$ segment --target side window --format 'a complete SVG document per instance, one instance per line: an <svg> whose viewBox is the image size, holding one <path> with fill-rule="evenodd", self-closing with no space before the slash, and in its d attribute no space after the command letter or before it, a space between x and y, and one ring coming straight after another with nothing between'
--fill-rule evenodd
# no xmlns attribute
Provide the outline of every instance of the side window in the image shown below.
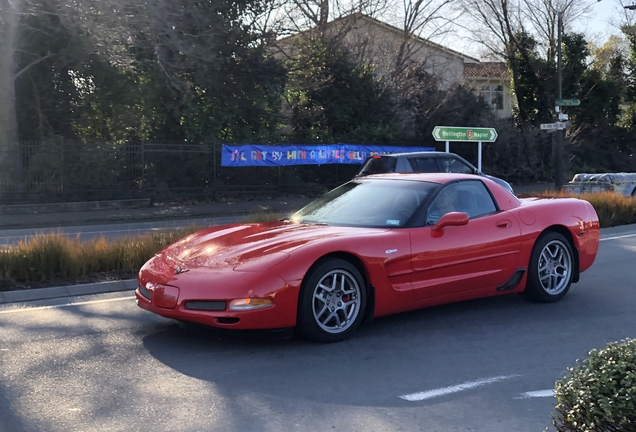
<svg viewBox="0 0 636 432"><path fill-rule="evenodd" d="M497 207L488 191L481 181L463 181L445 186L435 198L428 210L426 220L427 225L435 224L444 214L451 212L462 212L468 214L469 218L473 218L497 212Z"/></svg>
<svg viewBox="0 0 636 432"><path fill-rule="evenodd" d="M426 225L434 225L444 214L451 212L460 211L458 208L457 195L457 182L443 187L434 199L428 209L426 219Z"/></svg>
<svg viewBox="0 0 636 432"><path fill-rule="evenodd" d="M443 158L442 161L445 172L454 173L473 174L474 170L471 166L462 161L458 159L448 158Z"/></svg>
<svg viewBox="0 0 636 432"><path fill-rule="evenodd" d="M439 171L435 158L428 157L426 158L408 158L408 161L411 167L414 172L430 173Z"/></svg>
<svg viewBox="0 0 636 432"><path fill-rule="evenodd" d="M481 181L466 181L458 184L457 200L460 210L468 214L470 218L478 217L488 214L494 213L497 211L497 207L492 197L484 185Z"/></svg>

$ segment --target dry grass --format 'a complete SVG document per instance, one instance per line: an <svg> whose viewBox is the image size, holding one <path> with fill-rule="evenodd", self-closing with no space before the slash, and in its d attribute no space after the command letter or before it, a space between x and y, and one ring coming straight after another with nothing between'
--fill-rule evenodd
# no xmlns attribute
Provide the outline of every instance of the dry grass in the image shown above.
<svg viewBox="0 0 636 432"><path fill-rule="evenodd" d="M157 252L182 237L199 229L193 227L187 230L169 231L162 231L150 234L129 237L113 240L102 238L89 241L81 241L77 238L69 238L61 234L49 235L38 235L30 239L21 241L14 247L6 248L0 251L0 287L15 282L39 282L80 278L88 275L106 272L117 272L127 274L135 274L142 265Z"/></svg>
<svg viewBox="0 0 636 432"><path fill-rule="evenodd" d="M269 222L288 217L291 214L286 213L267 211L260 211L258 212L253 212L243 218L242 222L247 223L252 223Z"/></svg>
<svg viewBox="0 0 636 432"><path fill-rule="evenodd" d="M620 195L615 195L609 192L595 193L587 193L579 195L573 194L566 194L565 192L549 191L545 191L538 194L526 195L520 195L520 197L534 196L549 197L573 197L582 199L590 202L595 209L599 218L601 228L611 227L636 223L636 197L627 197Z"/></svg>

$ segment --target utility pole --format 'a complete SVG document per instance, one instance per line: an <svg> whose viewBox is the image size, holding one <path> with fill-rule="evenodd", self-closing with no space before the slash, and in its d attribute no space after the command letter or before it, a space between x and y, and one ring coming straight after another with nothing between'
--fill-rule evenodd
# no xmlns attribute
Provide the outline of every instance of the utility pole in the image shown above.
<svg viewBox="0 0 636 432"><path fill-rule="evenodd" d="M555 191L561 191L563 187L563 137L564 131L556 130L555 135ZM559 10L557 24L558 28L557 65L557 74L558 78L557 89L557 99L562 99L562 22L563 12ZM555 104L555 112L557 123L560 119L559 118L560 107Z"/></svg>

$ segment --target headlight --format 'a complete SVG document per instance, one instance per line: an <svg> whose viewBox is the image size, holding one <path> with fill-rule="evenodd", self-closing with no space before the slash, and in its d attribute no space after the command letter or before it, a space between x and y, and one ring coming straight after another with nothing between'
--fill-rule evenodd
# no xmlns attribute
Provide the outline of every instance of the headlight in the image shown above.
<svg viewBox="0 0 636 432"><path fill-rule="evenodd" d="M273 302L269 299L255 298L247 298L243 299L235 299L229 302L229 310L234 311L242 311L259 309L268 307L273 306Z"/></svg>

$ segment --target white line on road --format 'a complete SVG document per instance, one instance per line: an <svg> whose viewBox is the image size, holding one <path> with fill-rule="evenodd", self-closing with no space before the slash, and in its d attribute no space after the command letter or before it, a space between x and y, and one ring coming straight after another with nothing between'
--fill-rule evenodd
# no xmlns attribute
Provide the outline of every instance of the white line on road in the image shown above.
<svg viewBox="0 0 636 432"><path fill-rule="evenodd" d="M480 386L497 382L519 376L520 375L508 375L506 376L500 376L467 382L453 386L435 389L422 392L414 393L401 396L399 397L408 401L419 401L429 399L436 397L459 392Z"/></svg>
<svg viewBox="0 0 636 432"><path fill-rule="evenodd" d="M126 297L122 297L110 299L97 300L80 302L71 303L67 303L58 305L35 307L24 308L5 310L0 310L0 314L7 314L24 312L28 312L37 310L61 308L64 307L84 305L104 303L111 302L128 300L135 299L135 296L128 296Z"/></svg>
<svg viewBox="0 0 636 432"><path fill-rule="evenodd" d="M550 390L545 390L533 391L522 393L520 397L517 397L517 399L540 398L545 397L554 397L555 395L554 389L548 389Z"/></svg>
<svg viewBox="0 0 636 432"><path fill-rule="evenodd" d="M635 237L636 235L636 233L632 234L629 234L617 236L602 238L601 237L600 241L612 240L626 238Z"/></svg>

